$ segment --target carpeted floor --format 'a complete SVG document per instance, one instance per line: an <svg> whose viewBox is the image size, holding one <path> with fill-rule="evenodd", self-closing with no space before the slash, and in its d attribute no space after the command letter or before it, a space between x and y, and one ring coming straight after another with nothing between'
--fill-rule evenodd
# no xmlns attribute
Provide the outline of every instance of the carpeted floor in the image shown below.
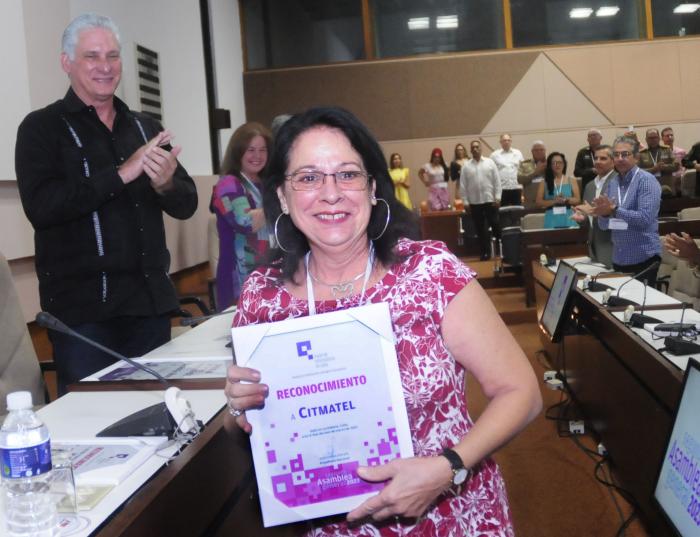
<svg viewBox="0 0 700 537"><path fill-rule="evenodd" d="M507 485L515 529L517 537L614 537L632 511L626 501L610 488L599 483L593 475L598 456L587 453L572 438L559 438L556 422L545 418L543 411L520 435L494 456L501 467ZM530 316L532 321L509 325L510 329L530 360L537 375L541 379L545 368L541 363L539 334L533 309ZM487 290L500 312L526 311L523 288L494 288ZM477 384L468 378L467 385L470 411L475 418L484 407L486 401ZM493 264L466 259L466 263L477 271L481 279L493 277ZM638 521L634 520L622 535L629 537L650 537ZM542 391L545 409L559 402L561 393L546 389L542 382ZM595 443L590 436L576 437L588 449L595 450ZM607 466L603 466L600 475L607 476ZM528 315L517 317L527 319Z"/></svg>

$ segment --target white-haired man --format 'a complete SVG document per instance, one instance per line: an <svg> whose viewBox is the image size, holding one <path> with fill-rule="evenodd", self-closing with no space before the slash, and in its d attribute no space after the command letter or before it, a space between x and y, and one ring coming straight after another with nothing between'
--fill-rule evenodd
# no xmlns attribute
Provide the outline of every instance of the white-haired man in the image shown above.
<svg viewBox="0 0 700 537"><path fill-rule="evenodd" d="M595 168L595 152L602 142L602 133L597 129L592 128L588 131L587 136L588 145L580 149L577 154L575 162L574 176L581 178L581 191L583 192L587 184L597 176L597 172Z"/></svg>
<svg viewBox="0 0 700 537"><path fill-rule="evenodd" d="M64 98L27 116L19 126L16 147L16 174L24 210L35 230L36 270L39 280L41 306L80 333L128 356L139 356L170 339L169 313L179 305L168 273L170 256L166 247L162 212L183 220L191 216L197 208L197 193L192 179L176 159L182 148L169 146L171 134L152 118L133 112L114 95L121 78L119 31L109 18L94 14L83 14L72 21L63 33L61 65L71 84ZM67 385L114 362L113 358L63 334L51 333L60 393L64 392Z"/></svg>

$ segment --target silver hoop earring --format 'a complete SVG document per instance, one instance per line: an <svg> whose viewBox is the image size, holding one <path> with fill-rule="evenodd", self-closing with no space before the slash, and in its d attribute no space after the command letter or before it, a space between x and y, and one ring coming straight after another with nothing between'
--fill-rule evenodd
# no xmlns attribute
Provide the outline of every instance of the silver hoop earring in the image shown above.
<svg viewBox="0 0 700 537"><path fill-rule="evenodd" d="M379 235L369 239L372 241L378 240L383 236L387 229L389 224L391 215L391 211L389 203L383 198L375 198L379 201L383 201L387 208L387 214L385 223L383 228Z"/></svg>
<svg viewBox="0 0 700 537"><path fill-rule="evenodd" d="M278 225L280 220L286 213L281 212L276 219L274 225L274 235L277 245L283 252L288 253L293 253L289 250L284 247L279 239L278 232Z"/></svg>

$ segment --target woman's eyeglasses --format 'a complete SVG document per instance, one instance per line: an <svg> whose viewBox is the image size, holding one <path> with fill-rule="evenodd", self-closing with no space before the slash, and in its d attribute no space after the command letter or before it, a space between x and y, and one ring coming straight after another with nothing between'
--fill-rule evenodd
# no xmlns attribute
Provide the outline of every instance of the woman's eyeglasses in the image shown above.
<svg viewBox="0 0 700 537"><path fill-rule="evenodd" d="M364 190L367 188L370 175L365 172L357 170L341 171L330 173L326 173L319 171L314 170L310 171L301 171L285 176L286 180L290 181L293 190L302 191L316 190L321 188L325 183L325 178L331 176L335 178L335 182L339 189L343 190L356 191Z"/></svg>

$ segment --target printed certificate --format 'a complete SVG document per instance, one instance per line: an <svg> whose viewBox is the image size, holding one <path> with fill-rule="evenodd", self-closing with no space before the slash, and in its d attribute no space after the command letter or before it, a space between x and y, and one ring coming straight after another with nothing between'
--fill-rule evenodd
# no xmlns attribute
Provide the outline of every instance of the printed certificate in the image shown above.
<svg viewBox="0 0 700 537"><path fill-rule="evenodd" d="M384 483L367 483L356 475L358 465L370 466L384 464L394 459L413 457L413 451L401 384L388 305L381 303L324 314L232 329L237 365L258 369L269 391L264 408L246 412L247 418L253 427L251 444L265 527L348 512L383 488Z"/></svg>

